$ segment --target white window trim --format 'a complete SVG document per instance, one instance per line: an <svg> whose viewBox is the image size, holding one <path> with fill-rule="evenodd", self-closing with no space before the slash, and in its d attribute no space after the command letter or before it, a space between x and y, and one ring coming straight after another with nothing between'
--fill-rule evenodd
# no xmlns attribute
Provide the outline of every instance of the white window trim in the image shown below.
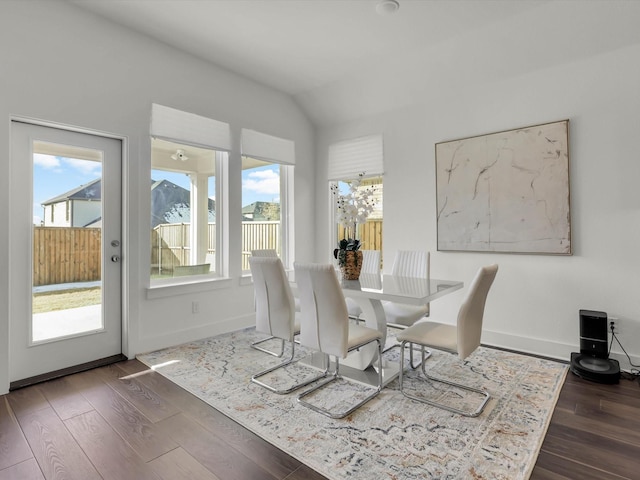
<svg viewBox="0 0 640 480"><path fill-rule="evenodd" d="M250 157L280 165L280 211L282 251L281 252L281 259L286 270L293 268L295 247L294 182L295 148L294 141L243 128L241 132L241 152L242 156ZM243 276L251 274L246 270L242 272Z"/></svg>
<svg viewBox="0 0 640 480"><path fill-rule="evenodd" d="M360 174L364 173L366 178L384 176L384 146L382 133L332 143L328 149L328 181L329 216L330 228L328 228L329 240L329 245L334 245L337 237L337 217L333 195L331 185L338 185L338 181L346 181L357 178Z"/></svg>
<svg viewBox="0 0 640 480"><path fill-rule="evenodd" d="M225 280L229 273L228 247L229 241L228 196L227 188L228 184L228 159L231 148L231 129L228 123L158 104L152 103L151 108L150 134L152 138L158 138L179 144L188 145L209 149L215 151L216 172L215 176L216 188L216 201L215 205L216 223L216 248L214 273L206 275L197 275L166 279L149 279L148 297L152 291L166 292L168 288L179 291L186 287L190 291L196 291L192 286L199 284L207 285L214 281Z"/></svg>

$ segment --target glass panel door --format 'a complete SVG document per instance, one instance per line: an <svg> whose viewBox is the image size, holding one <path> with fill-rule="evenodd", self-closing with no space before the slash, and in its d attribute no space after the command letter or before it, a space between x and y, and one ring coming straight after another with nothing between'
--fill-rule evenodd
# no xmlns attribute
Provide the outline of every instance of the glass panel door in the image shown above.
<svg viewBox="0 0 640 480"><path fill-rule="evenodd" d="M122 144L118 139L13 121L12 125L11 194L11 228L10 277L12 288L10 307L10 331L11 339L10 378L12 382L119 355L122 350L121 251L122 200L121 194Z"/></svg>
<svg viewBox="0 0 640 480"><path fill-rule="evenodd" d="M102 301L101 263L102 227L102 210L101 193L103 152L98 150L73 148L69 146L36 141L33 146L33 274L32 321L31 342L34 343L103 330L104 326L101 309Z"/></svg>

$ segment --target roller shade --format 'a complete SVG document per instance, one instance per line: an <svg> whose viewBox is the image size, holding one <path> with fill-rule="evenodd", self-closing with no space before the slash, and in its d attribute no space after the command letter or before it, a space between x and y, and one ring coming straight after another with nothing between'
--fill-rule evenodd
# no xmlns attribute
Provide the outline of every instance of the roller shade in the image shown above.
<svg viewBox="0 0 640 480"><path fill-rule="evenodd" d="M151 124L150 131L151 136L179 143L225 151L230 151L231 145L230 127L227 123L157 104L152 104Z"/></svg>
<svg viewBox="0 0 640 480"><path fill-rule="evenodd" d="M295 145L293 141L269 135L248 129L242 129L241 134L241 151L242 155L277 163L295 165Z"/></svg>
<svg viewBox="0 0 640 480"><path fill-rule="evenodd" d="M336 143L329 146L328 161L328 180L332 181L352 179L357 177L361 172L366 172L366 177L383 175L383 139L382 135L372 135Z"/></svg>

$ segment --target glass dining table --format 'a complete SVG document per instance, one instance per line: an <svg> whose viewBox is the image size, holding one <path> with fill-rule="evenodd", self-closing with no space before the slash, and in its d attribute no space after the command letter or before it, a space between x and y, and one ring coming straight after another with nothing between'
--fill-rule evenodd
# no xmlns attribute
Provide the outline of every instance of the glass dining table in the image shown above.
<svg viewBox="0 0 640 480"><path fill-rule="evenodd" d="M345 297L350 297L359 304L362 310L361 318L367 327L374 328L381 332L383 349L386 343L387 335L387 325L383 302L388 301L413 305L424 305L444 296L463 288L464 284L460 281L450 280L431 279L361 273L359 280L340 280ZM371 385L377 385L378 374L376 369L377 363L377 347L374 343L365 346L356 351L350 353L347 358L340 360L340 371L343 376ZM398 376L400 365L396 362L383 360L383 384L385 385ZM308 364L322 368L322 358L318 355L313 355L301 361ZM291 288L296 289L294 281ZM340 272L336 273L340 279Z"/></svg>

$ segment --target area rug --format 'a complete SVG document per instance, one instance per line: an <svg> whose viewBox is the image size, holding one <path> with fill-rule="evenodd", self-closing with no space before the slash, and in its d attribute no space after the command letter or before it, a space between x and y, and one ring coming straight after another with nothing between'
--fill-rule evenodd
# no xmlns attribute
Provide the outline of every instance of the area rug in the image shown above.
<svg viewBox="0 0 640 480"><path fill-rule="evenodd" d="M282 360L248 347L251 342L264 337L251 328L138 356L139 360L271 443L332 480L409 479L529 479L567 371L567 366L557 362L490 348L481 347L464 362L451 354L435 351L427 361L428 371L437 377L452 379L488 390L492 397L483 413L475 418L465 417L406 398L398 390L397 380L392 381L378 396L344 419L334 420L296 403L297 392L280 396L250 382L251 375ZM336 383L330 396L338 402L350 400L366 387L344 381ZM407 380L418 392L433 390L436 395L449 395L467 399L466 395L442 392L418 382L416 371L408 371ZM278 374L298 378L307 367L294 366ZM388 361L399 361L399 348L384 353ZM309 353L300 348L299 356Z"/></svg>

